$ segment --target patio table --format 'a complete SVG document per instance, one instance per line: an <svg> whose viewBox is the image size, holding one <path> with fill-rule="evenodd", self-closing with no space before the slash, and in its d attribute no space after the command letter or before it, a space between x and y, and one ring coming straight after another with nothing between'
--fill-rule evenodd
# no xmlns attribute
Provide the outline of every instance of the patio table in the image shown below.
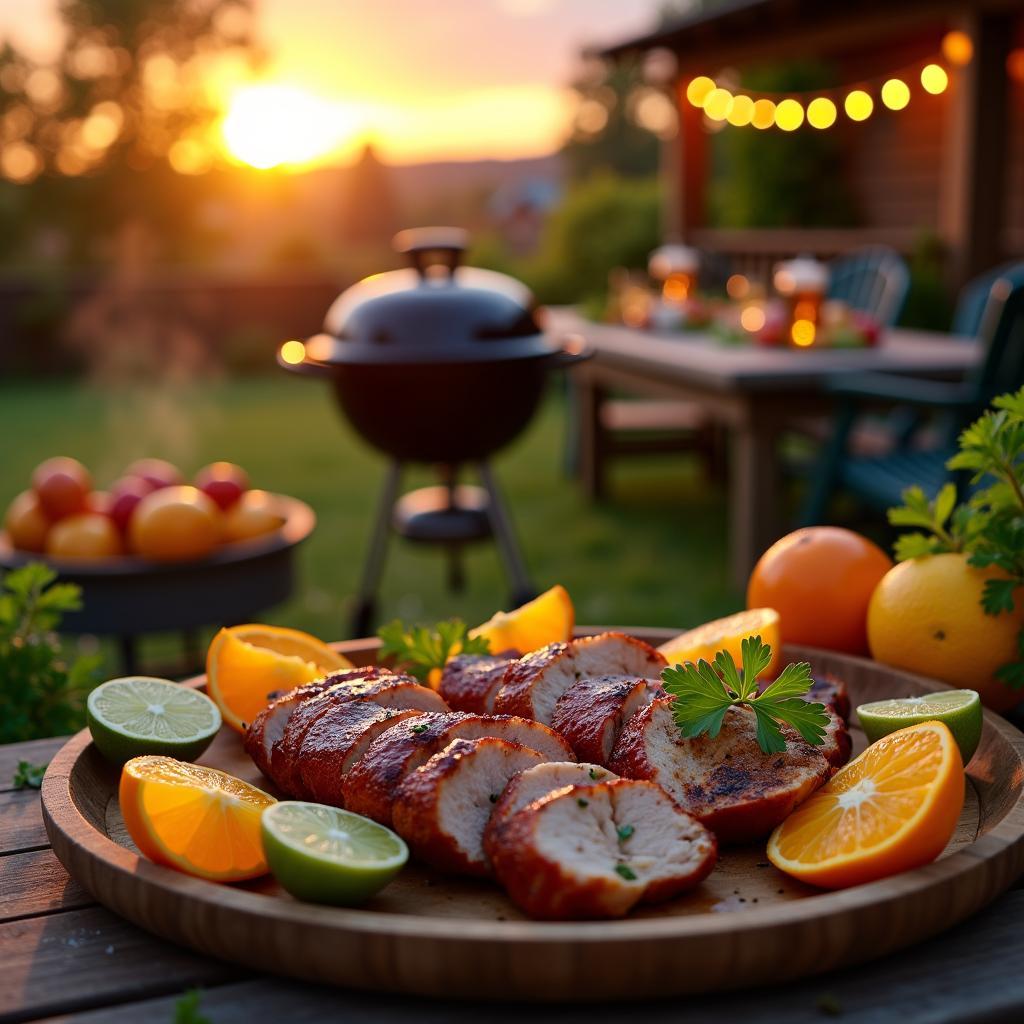
<svg viewBox="0 0 1024 1024"><path fill-rule="evenodd" d="M934 332L894 329L884 332L877 347L858 349L818 349L802 350L725 344L702 332L659 332L591 322L569 308L550 309L546 328L557 335L580 334L593 346L595 357L573 369L577 400L575 412L583 482L591 496L600 497L601 406L614 390L658 398L681 399L699 404L710 419L725 426L732 436L728 480L730 573L734 584L742 590L758 557L779 535L780 463L776 452L780 435L795 417L829 413L833 403L824 386L827 378L838 374L870 371L943 378L960 377L979 362L982 351L973 340Z"/></svg>
<svg viewBox="0 0 1024 1024"><path fill-rule="evenodd" d="M65 740L54 738L0 747L0 1021L55 1021L97 1024L173 1024L175 1003L187 989L202 988L201 1011L213 1024L250 1024L254 1019L295 1023L343 1020L350 1024L478 1024L482 1019L497 1024L620 1024L624 1013L644 1024L749 1021L791 1024L837 1018L850 1022L901 1020L912 1022L1021 1020L1024 1013L1024 891L1020 881L994 904L955 929L920 946L867 965L777 988L659 1002L612 1005L525 1006L499 1002L485 1005L338 990L261 975L185 950L148 934L102 908L66 874L50 848L43 825L38 790L13 788L12 777L19 761L48 762Z"/></svg>

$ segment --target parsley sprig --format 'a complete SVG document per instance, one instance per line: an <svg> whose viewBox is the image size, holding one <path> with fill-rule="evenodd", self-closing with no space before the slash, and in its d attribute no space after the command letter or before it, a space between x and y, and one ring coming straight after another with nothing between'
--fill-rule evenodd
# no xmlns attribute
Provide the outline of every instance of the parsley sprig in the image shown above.
<svg viewBox="0 0 1024 1024"><path fill-rule="evenodd" d="M485 637L470 637L468 626L460 619L447 620L430 627L419 625L408 627L397 619L379 628L378 635L382 641L380 657L393 657L397 667L404 669L421 681L426 681L434 669L442 669L449 659L456 654L490 654L490 645Z"/></svg>
<svg viewBox="0 0 1024 1024"><path fill-rule="evenodd" d="M948 469L970 473L971 485L987 483L958 506L955 484L947 483L931 502L919 487L911 487L902 494L904 505L889 510L890 524L919 528L899 537L894 550L899 561L946 552L965 552L972 567L1001 569L1003 576L986 580L981 602L984 612L993 616L1013 611L1024 583L1024 387L1017 392L995 398L993 407L960 434L958 453L947 462ZM997 677L1013 688L1024 688L1024 629L1018 634L1018 658L997 670Z"/></svg>
<svg viewBox="0 0 1024 1024"><path fill-rule="evenodd" d="M676 697L673 707L674 717L683 737L692 738L706 732L712 739L719 734L726 712L732 707L742 705L752 709L756 717L758 744L765 753L781 753L787 749L780 723L793 727L806 742L822 746L829 719L823 704L805 701L802 696L813 684L809 664L805 662L788 665L768 687L758 694L758 678L771 663L771 648L757 636L744 638L741 645L742 671L738 669L731 654L724 650L718 652L712 664L703 659L663 669L662 680L667 692Z"/></svg>

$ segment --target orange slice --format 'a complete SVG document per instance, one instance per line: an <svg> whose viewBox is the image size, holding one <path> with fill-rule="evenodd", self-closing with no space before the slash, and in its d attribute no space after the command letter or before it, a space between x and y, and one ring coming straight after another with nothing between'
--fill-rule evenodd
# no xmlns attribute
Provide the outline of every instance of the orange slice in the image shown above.
<svg viewBox="0 0 1024 1024"><path fill-rule="evenodd" d="M767 858L781 870L805 882L825 888L841 888L875 880L932 862L942 851L954 832L963 805L965 786L962 762L956 741L944 723L925 722L890 734L872 745L790 815L770 836Z"/></svg>
<svg viewBox="0 0 1024 1024"><path fill-rule="evenodd" d="M483 636L489 641L492 654L512 649L525 654L554 642L571 640L575 621L575 614L571 599L563 586L556 585L532 601L510 612L498 612L488 621L470 631L470 637Z"/></svg>
<svg viewBox="0 0 1024 1024"><path fill-rule="evenodd" d="M275 694L321 677L331 672L353 667L350 661L313 636L297 630L265 625L250 624L221 629L212 642L207 655L207 692L220 708L224 722L241 733Z"/></svg>
<svg viewBox="0 0 1024 1024"><path fill-rule="evenodd" d="M781 666L781 650L780 617L773 608L759 608L748 610L709 622L683 633L658 647L671 665L697 661L701 658L711 663L719 650L727 650L732 656L737 666L741 666L741 645L743 640L751 636L758 636L772 648L772 660L762 677L771 679L776 676Z"/></svg>
<svg viewBox="0 0 1024 1024"><path fill-rule="evenodd" d="M130 759L123 768L119 790L120 808L129 834L143 855L156 862L202 878L228 882L258 877L268 871L261 839L260 820L263 809L276 802L274 798L253 786L216 769L187 763L166 756L148 755Z"/></svg>

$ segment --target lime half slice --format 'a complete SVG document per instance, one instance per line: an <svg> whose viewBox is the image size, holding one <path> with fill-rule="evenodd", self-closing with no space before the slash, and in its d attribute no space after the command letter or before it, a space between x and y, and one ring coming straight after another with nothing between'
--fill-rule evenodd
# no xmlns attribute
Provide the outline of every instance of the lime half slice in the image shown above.
<svg viewBox="0 0 1024 1024"><path fill-rule="evenodd" d="M165 680L149 677L126 677L108 681L89 692L86 708L87 722L95 745L106 758L120 765L134 757L148 754L165 755L188 761L196 760L209 745L221 726L221 715L215 703L199 691Z"/></svg>
<svg viewBox="0 0 1024 1024"><path fill-rule="evenodd" d="M926 721L941 721L949 728L957 743L965 766L974 754L980 742L983 720L982 707L979 695L975 690L962 689L932 693L922 696L873 702L858 706L856 712L864 733L872 743L893 732Z"/></svg>
<svg viewBox="0 0 1024 1024"><path fill-rule="evenodd" d="M311 902L344 905L358 904L368 899L390 882L408 860L408 849L404 841L389 829L363 816L321 804L299 801L282 801L267 807L262 816L262 831L265 855L275 877L286 890L297 898Z"/></svg>

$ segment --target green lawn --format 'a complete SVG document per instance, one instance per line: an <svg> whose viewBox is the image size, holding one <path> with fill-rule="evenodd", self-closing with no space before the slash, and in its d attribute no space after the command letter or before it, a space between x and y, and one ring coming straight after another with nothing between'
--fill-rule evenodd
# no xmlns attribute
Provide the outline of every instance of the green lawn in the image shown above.
<svg viewBox="0 0 1024 1024"><path fill-rule="evenodd" d="M265 613L268 621L300 627L328 639L343 637L384 467L383 458L365 447L339 419L326 386L282 375L225 381L169 392L123 394L64 383L16 382L0 386L0 503L25 487L34 464L51 454L71 454L89 465L99 485L108 485L128 461L145 454L174 459L189 474L211 459L229 459L246 467L255 486L292 494L310 503L320 519L315 535L302 551L300 590L289 603ZM728 583L725 554L725 507L722 492L705 483L696 464L678 457L638 461L615 470L614 500L602 507L591 506L561 471L565 419L561 402L552 396L526 435L495 462L538 586L562 582L573 596L580 622L684 626L740 608L741 598ZM382 616L427 621L457 615L476 623L508 603L497 555L489 545L474 549L467 558L468 588L461 596L445 592L441 555L397 540L392 544L380 606ZM411 472L408 485L431 481L427 469Z"/></svg>

